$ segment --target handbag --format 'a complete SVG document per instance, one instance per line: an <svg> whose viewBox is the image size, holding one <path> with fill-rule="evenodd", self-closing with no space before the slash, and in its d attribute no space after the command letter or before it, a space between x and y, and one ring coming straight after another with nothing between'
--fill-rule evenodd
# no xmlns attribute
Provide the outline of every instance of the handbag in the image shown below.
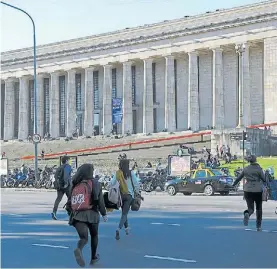
<svg viewBox="0 0 277 269"><path fill-rule="evenodd" d="M141 203L143 199L140 194L135 191L135 189L132 178L132 174L131 176L131 180L132 186L134 193L134 197L131 204L131 210L134 211L139 211L141 204Z"/></svg>

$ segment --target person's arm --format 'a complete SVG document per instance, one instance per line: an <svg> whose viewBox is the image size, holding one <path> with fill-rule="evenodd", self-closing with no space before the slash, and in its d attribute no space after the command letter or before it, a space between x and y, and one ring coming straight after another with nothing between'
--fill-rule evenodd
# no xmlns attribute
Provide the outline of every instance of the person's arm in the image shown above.
<svg viewBox="0 0 277 269"><path fill-rule="evenodd" d="M140 185L137 177L134 171L131 171L132 180L134 185L135 190L138 194L140 190Z"/></svg>
<svg viewBox="0 0 277 269"><path fill-rule="evenodd" d="M264 183L266 184L267 182L267 180L266 180L264 172L262 168L261 167L260 174L260 178L263 182Z"/></svg>
<svg viewBox="0 0 277 269"><path fill-rule="evenodd" d="M244 169L239 176L237 178L233 184L233 186L236 186L241 180L242 178L243 180L244 174Z"/></svg>
<svg viewBox="0 0 277 269"><path fill-rule="evenodd" d="M99 211L102 216L106 216L107 214L104 200L103 195L101 188L100 187L98 199L99 203Z"/></svg>

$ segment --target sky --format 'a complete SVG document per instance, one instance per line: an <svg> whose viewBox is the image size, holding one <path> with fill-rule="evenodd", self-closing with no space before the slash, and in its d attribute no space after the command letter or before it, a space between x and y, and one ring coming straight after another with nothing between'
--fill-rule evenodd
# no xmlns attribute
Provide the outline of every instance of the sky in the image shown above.
<svg viewBox="0 0 277 269"><path fill-rule="evenodd" d="M71 39L118 30L131 27L159 22L166 20L181 18L187 15L195 15L218 9L229 8L263 1L259 0L166 0L3 0L6 2L21 8L28 12L33 18L36 25L37 45L39 45ZM32 27L31 22L27 16L20 12L11 8L1 4L0 8L1 38L0 48L2 52L32 46Z"/></svg>

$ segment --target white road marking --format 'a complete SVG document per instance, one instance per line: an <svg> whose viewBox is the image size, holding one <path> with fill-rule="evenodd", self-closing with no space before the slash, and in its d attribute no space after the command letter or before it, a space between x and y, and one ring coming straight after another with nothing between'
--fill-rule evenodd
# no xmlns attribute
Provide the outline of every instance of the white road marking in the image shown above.
<svg viewBox="0 0 277 269"><path fill-rule="evenodd" d="M167 224L170 226L182 226L179 224Z"/></svg>
<svg viewBox="0 0 277 269"><path fill-rule="evenodd" d="M24 215L20 214L11 213L8 215L13 216L24 217Z"/></svg>
<svg viewBox="0 0 277 269"><path fill-rule="evenodd" d="M163 225L165 223L151 223L151 225Z"/></svg>
<svg viewBox="0 0 277 269"><path fill-rule="evenodd" d="M196 263L196 261L194 260L181 259L169 257L156 256L146 255L145 254L144 258L150 258L155 259L166 260L175 261L187 263Z"/></svg>
<svg viewBox="0 0 277 269"><path fill-rule="evenodd" d="M67 249L70 247L64 246L51 245L45 244L32 244L34 246L47 247L54 248L58 248Z"/></svg>
<svg viewBox="0 0 277 269"><path fill-rule="evenodd" d="M245 231L250 231L257 232L257 230L255 229L245 229ZM272 231L266 230L262 230L262 232L266 232L267 233Z"/></svg>

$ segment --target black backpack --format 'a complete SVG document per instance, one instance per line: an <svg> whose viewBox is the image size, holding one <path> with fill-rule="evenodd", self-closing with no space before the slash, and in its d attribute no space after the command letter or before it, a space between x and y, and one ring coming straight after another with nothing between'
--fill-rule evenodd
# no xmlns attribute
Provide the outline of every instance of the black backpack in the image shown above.
<svg viewBox="0 0 277 269"><path fill-rule="evenodd" d="M55 177L54 185L54 189L58 190L62 188L64 184L64 165L61 166L57 169L54 177Z"/></svg>

